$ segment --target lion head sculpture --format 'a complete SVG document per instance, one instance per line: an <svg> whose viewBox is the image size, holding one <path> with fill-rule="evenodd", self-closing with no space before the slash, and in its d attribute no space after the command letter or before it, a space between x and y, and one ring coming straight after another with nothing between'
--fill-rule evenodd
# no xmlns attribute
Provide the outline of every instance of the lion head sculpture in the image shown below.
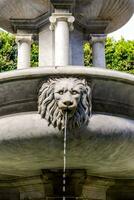
<svg viewBox="0 0 134 200"><path fill-rule="evenodd" d="M38 113L41 114L41 117L46 119L48 122L50 126L51 123L54 127L58 127L59 130L63 129L65 124L65 113L67 113L67 128L72 129L86 125L88 123L90 115L91 115L91 88L86 84L88 83L84 80L86 79L70 78L57 78L53 79L50 79L45 83L42 86L39 92L38 105Z"/></svg>

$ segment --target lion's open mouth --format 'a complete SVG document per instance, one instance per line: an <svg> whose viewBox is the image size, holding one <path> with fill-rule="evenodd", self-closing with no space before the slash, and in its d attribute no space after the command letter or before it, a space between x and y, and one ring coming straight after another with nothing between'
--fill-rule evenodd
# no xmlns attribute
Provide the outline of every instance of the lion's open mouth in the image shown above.
<svg viewBox="0 0 134 200"><path fill-rule="evenodd" d="M62 109L63 114L67 113L69 117L70 116L73 116L75 112L75 109L70 108L72 109L68 108L70 107L65 107L67 108Z"/></svg>
<svg viewBox="0 0 134 200"><path fill-rule="evenodd" d="M46 119L47 120L50 125L51 123L54 127L58 127L59 131L64 124L65 113L66 114L67 112L68 124L69 129L70 129L82 126L87 124L87 120L89 117L91 104L90 106L90 102L91 98L90 96L91 92L91 88L88 85L85 79L81 79L75 78L69 77L71 78L61 78L49 79L47 82L43 83L42 87L40 88L38 100L38 113L41 114L41 117Z"/></svg>

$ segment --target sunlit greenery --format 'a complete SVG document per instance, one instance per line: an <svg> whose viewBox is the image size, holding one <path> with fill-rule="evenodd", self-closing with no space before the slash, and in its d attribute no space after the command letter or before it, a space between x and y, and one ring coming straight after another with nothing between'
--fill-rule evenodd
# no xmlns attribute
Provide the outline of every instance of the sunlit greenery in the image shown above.
<svg viewBox="0 0 134 200"><path fill-rule="evenodd" d="M110 69L132 73L134 74L134 40L128 41L126 41L123 37L121 40L117 41L112 38L107 38L105 51L106 57L106 64L108 69ZM87 66L92 66L92 55L91 46L88 44L90 43L85 43L84 46L84 64Z"/></svg>
<svg viewBox="0 0 134 200"><path fill-rule="evenodd" d="M121 40L117 41L114 40L110 38L107 39L106 48L106 60L107 66L110 70L111 69L122 71L133 73L134 73L134 40L132 41L126 41L126 40L122 38Z"/></svg>
<svg viewBox="0 0 134 200"><path fill-rule="evenodd" d="M11 34L5 33L6 32L1 32L0 35L0 72L8 71L13 70L17 68L17 45L15 41L15 37ZM32 45L31 52L31 66L33 67L38 66L38 44L34 42Z"/></svg>
<svg viewBox="0 0 134 200"><path fill-rule="evenodd" d="M132 41L126 41L126 40L122 38L121 40L117 41L116 41L112 38L107 38L106 45L106 51L105 49L106 56L106 60L107 68L110 69L128 72L134 74L134 40ZM17 45L15 41L15 37L12 35L7 33L1 32L0 35L0 72L16 69L17 63ZM92 66L92 52L90 44L86 42L84 45L84 62L85 66ZM33 42L32 46L31 55L31 66L34 67L38 66L38 43ZM45 51L44 54L45 56Z"/></svg>
<svg viewBox="0 0 134 200"><path fill-rule="evenodd" d="M0 35L0 70L1 72L6 71L13 70L11 69L16 69L17 55L17 46L15 42L15 37L12 36L12 35L5 33L1 32Z"/></svg>

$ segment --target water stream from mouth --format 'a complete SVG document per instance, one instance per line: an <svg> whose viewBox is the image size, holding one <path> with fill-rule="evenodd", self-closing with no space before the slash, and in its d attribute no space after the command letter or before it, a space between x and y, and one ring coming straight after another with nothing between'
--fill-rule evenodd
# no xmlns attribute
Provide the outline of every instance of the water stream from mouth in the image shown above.
<svg viewBox="0 0 134 200"><path fill-rule="evenodd" d="M63 200L67 199L66 198L65 196L66 190L66 151L67 143L66 145L67 141L67 111L65 114L65 119L63 120L65 120L64 135L64 146L63 161L64 162L63 169Z"/></svg>

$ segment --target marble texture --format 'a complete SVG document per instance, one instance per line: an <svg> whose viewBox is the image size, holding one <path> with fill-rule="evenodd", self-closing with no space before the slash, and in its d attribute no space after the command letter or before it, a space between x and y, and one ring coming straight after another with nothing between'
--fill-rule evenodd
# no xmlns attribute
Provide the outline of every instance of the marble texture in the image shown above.
<svg viewBox="0 0 134 200"><path fill-rule="evenodd" d="M16 37L16 41L18 45L18 50L17 65L17 69L23 69L30 68L31 64L30 65L31 55L31 49L32 39L32 35L28 34L18 34Z"/></svg>

